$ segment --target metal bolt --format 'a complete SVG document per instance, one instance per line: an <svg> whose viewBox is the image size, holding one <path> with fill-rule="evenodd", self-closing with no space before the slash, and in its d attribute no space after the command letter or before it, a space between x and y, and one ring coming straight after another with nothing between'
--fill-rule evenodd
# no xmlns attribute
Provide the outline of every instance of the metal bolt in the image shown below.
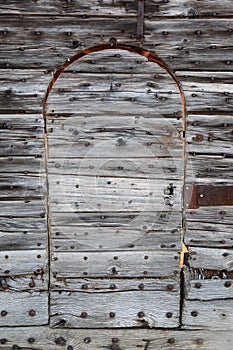
<svg viewBox="0 0 233 350"><path fill-rule="evenodd" d="M195 135L195 137L193 137L193 140L199 142L203 141L204 137L202 136L204 135L199 134Z"/></svg>
<svg viewBox="0 0 233 350"><path fill-rule="evenodd" d="M88 314L86 312L82 312L81 315L82 318L87 318L88 316Z"/></svg>
<svg viewBox="0 0 233 350"><path fill-rule="evenodd" d="M110 312L109 315L110 318L114 318L115 317L115 313L114 312Z"/></svg>
<svg viewBox="0 0 233 350"><path fill-rule="evenodd" d="M1 313L2 318L3 317L7 316L8 312L6 310L2 310Z"/></svg>
<svg viewBox="0 0 233 350"><path fill-rule="evenodd" d="M191 316L196 317L198 316L198 312L196 311L192 311L191 314Z"/></svg>
<svg viewBox="0 0 233 350"><path fill-rule="evenodd" d="M145 316L144 312L140 311L140 313L139 311L137 315L139 318L143 318Z"/></svg>
<svg viewBox="0 0 233 350"><path fill-rule="evenodd" d="M171 345L173 345L175 343L175 339L173 338L169 338L167 342Z"/></svg>
<svg viewBox="0 0 233 350"><path fill-rule="evenodd" d="M73 346L69 345L67 348L67 350L73 350Z"/></svg>
<svg viewBox="0 0 233 350"><path fill-rule="evenodd" d="M35 341L35 339L33 338L29 338L28 341L29 344L33 344Z"/></svg>
<svg viewBox="0 0 233 350"><path fill-rule="evenodd" d="M110 289L112 290L116 289L116 285L114 284L110 284Z"/></svg>
<svg viewBox="0 0 233 350"><path fill-rule="evenodd" d="M91 342L91 338L89 337L85 337L84 339L84 343L88 344L89 343Z"/></svg>
<svg viewBox="0 0 233 350"><path fill-rule="evenodd" d="M37 314L36 313L35 311L31 309L29 312L29 314L32 318L33 317Z"/></svg>
<svg viewBox="0 0 233 350"><path fill-rule="evenodd" d="M196 283L195 284L195 288L200 289L201 288L201 284L202 283L198 282Z"/></svg>
<svg viewBox="0 0 233 350"><path fill-rule="evenodd" d="M172 284L168 284L167 286L167 290L170 291L171 291L175 288L174 287Z"/></svg>
<svg viewBox="0 0 233 350"><path fill-rule="evenodd" d="M231 282L230 281L226 281L224 284L224 286L228 288L229 287L231 286Z"/></svg>
<svg viewBox="0 0 233 350"><path fill-rule="evenodd" d="M173 314L171 312L167 312L166 315L167 318L172 318Z"/></svg>
<svg viewBox="0 0 233 350"><path fill-rule="evenodd" d="M62 336L57 338L56 338L54 342L56 342L54 343L61 346L65 346L66 345L66 341Z"/></svg>
<svg viewBox="0 0 233 350"><path fill-rule="evenodd" d="M6 345L7 339L6 338L2 338L1 340L0 338L0 344L4 345L5 343Z"/></svg>
<svg viewBox="0 0 233 350"><path fill-rule="evenodd" d="M138 287L140 290L144 290L145 285L142 283L141 284L140 283Z"/></svg>
<svg viewBox="0 0 233 350"><path fill-rule="evenodd" d="M19 350L19 346L17 345L13 345L12 348L12 350Z"/></svg>
<svg viewBox="0 0 233 350"><path fill-rule="evenodd" d="M84 290L87 290L88 288L88 284L83 284L81 288Z"/></svg>

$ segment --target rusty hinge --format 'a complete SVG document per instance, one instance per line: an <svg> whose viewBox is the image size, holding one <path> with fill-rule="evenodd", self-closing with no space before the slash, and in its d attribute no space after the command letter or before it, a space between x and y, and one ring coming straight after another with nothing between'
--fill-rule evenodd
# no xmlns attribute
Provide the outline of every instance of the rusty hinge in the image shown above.
<svg viewBox="0 0 233 350"><path fill-rule="evenodd" d="M203 184L201 185L195 184L193 185L187 185L185 188L185 200L186 208L191 209L196 209L202 206L233 206L233 185L223 185Z"/></svg>
<svg viewBox="0 0 233 350"><path fill-rule="evenodd" d="M144 31L144 12L145 0L138 0L138 8L137 25L137 40L142 43Z"/></svg>

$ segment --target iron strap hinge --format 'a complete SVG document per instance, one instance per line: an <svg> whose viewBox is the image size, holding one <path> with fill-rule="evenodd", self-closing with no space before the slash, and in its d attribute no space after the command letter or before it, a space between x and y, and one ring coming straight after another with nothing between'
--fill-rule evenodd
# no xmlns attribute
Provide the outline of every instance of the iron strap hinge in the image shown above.
<svg viewBox="0 0 233 350"><path fill-rule="evenodd" d="M144 31L144 14L145 0L138 0L138 8L137 25L137 40L142 43Z"/></svg>
<svg viewBox="0 0 233 350"><path fill-rule="evenodd" d="M186 185L185 190L185 204L187 209L196 209L200 207L213 206L233 206L233 185L226 185L200 184L202 185L196 184L191 185Z"/></svg>

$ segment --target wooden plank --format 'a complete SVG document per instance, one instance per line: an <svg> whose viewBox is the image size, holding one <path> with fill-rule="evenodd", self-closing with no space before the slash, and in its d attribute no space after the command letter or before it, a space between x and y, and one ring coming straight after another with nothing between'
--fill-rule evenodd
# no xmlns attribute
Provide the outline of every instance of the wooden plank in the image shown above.
<svg viewBox="0 0 233 350"><path fill-rule="evenodd" d="M195 222L208 224L209 223L213 223L220 224L218 223L232 225L233 223L232 207L203 207L195 210L186 210L186 217L188 221L195 221Z"/></svg>
<svg viewBox="0 0 233 350"><path fill-rule="evenodd" d="M1 276L0 279L0 289L3 291L8 292L8 291L12 294L19 292L30 292L30 293L46 291L48 290L48 278L47 274L42 275L42 274L37 273L30 276L25 275L19 276L7 276L5 277Z"/></svg>
<svg viewBox="0 0 233 350"><path fill-rule="evenodd" d="M12 15L5 15L2 21L2 63L1 68L38 67L52 69L72 55L77 47L82 48L108 42L110 37L121 37L121 42L130 44L136 43L135 34L135 18L107 18L99 17L91 18L55 17L51 28L51 20L45 16L27 16L19 19ZM185 70L189 69L196 70L219 70L232 71L232 63L231 47L232 35L232 19L175 19L159 21L155 19L146 20L145 32L146 48L150 50L156 49L157 54L166 60L173 70ZM134 65L130 62L133 71L141 63ZM59 42L59 49L54 48L54 42ZM17 55L12 55L12 50L17 49ZM105 62L102 68L107 71ZM124 38L121 36L124 29ZM112 72L114 67L110 67ZM93 64L94 69L97 65Z"/></svg>
<svg viewBox="0 0 233 350"><path fill-rule="evenodd" d="M146 291L159 291L172 293L178 295L180 288L180 284L179 277L178 276L168 279L151 279L147 278L139 279L102 279L92 279L87 278L83 279L63 278L51 278L51 285L54 291L58 290L69 291L73 291L89 293L109 293L133 291L145 290Z"/></svg>
<svg viewBox="0 0 233 350"><path fill-rule="evenodd" d="M122 177L117 178L92 176L88 177L82 176L74 176L68 175L60 178L61 183L57 184L59 178L50 176L50 202L51 212L82 211L80 212L119 211L181 211L182 198L181 197L181 190L182 184L179 182L174 182L170 185L168 181L164 180L129 178L129 179ZM169 187L172 187L172 193L167 195L167 188L170 193Z"/></svg>
<svg viewBox="0 0 233 350"><path fill-rule="evenodd" d="M90 277L119 277L152 277L173 276L177 274L179 270L179 254L168 250L158 250L160 251L146 252L122 252L118 251L108 252L87 252L83 253L73 252L57 252L53 254L51 266L53 271L57 277L81 277L85 276Z"/></svg>
<svg viewBox="0 0 233 350"><path fill-rule="evenodd" d="M206 350L231 350L232 346L233 336L231 331L191 330L185 332L181 330L136 329L129 329L125 330L119 329L106 330L108 329L94 330L80 329L79 331L70 329L52 329L42 326L40 327L5 327L0 330L0 338L6 340L6 344L0 344L0 349L10 350L14 344L21 348L33 346L33 350L40 350L44 349L53 350L57 350L61 349L61 343L72 349L78 348L80 350L95 350L116 346L122 349L133 350L139 348L151 350L157 349L166 350L169 348L176 350L195 350L202 347Z"/></svg>
<svg viewBox="0 0 233 350"><path fill-rule="evenodd" d="M27 2L24 0L16 5L14 1L11 0L6 3L8 4L2 3L0 8L2 14L32 14L36 15L43 14L71 16L74 15L87 15L91 16L95 15L104 16L129 16L136 15L136 10L135 2L131 0L124 1L116 0L113 2L110 0L101 1L85 0L77 6L76 3L70 2L64 2L61 0L50 1L41 0L35 3ZM232 15L232 5L231 0L224 0L220 2L217 0L206 0L204 4L197 0L188 3L184 0L178 2L175 0L171 0L168 2L161 2L157 0L147 0L145 8L145 16L162 17L184 17L186 16L191 18L206 17L228 17Z"/></svg>
<svg viewBox="0 0 233 350"><path fill-rule="evenodd" d="M52 236L51 248L55 251L83 251L110 250L114 249L119 250L128 250L130 246L132 250L142 250L140 249L156 250L161 248L174 250L180 247L181 235L179 229L173 228L172 232L164 232L145 229L139 230L133 221L131 229L125 229L121 227L111 228L98 227L98 223L96 220L96 227L89 227L61 226L54 220L56 223L53 228L51 226ZM153 215L156 221L156 214ZM181 226L181 218L179 222ZM166 226L164 228L165 231Z"/></svg>
<svg viewBox="0 0 233 350"><path fill-rule="evenodd" d="M86 212L65 212L61 217L60 213L53 213L54 222L57 223L53 226L52 224L52 232L57 236L62 233L62 228L68 227L74 230L81 230L85 227L87 230L90 228L96 229L96 224L98 221L98 226L101 230L105 228L112 229L124 229L128 231L132 229L139 230L146 230L151 231L153 230L162 232L171 230L171 233L176 233L176 230L180 230L181 226L180 217L180 213L178 212L162 211L158 213L152 212L120 212L98 212L100 213Z"/></svg>
<svg viewBox="0 0 233 350"><path fill-rule="evenodd" d="M47 267L47 252L44 250L38 250L10 251L0 251L1 265L0 272L1 270L1 275L6 276L15 276L24 274L25 275L32 274L33 276L34 272L44 275Z"/></svg>
<svg viewBox="0 0 233 350"><path fill-rule="evenodd" d="M233 253L228 249L200 248L202 247L190 247L189 249L188 262L190 266L190 267L194 268L216 270L221 270L232 271L233 269Z"/></svg>
<svg viewBox="0 0 233 350"><path fill-rule="evenodd" d="M232 280L226 279L228 278L222 279L205 279L201 280L197 279L191 279L190 273L186 272L185 275L185 300L207 300L212 301L216 299L220 299L224 300L233 298L233 291Z"/></svg>
<svg viewBox="0 0 233 350"><path fill-rule="evenodd" d="M227 158L223 155L212 155L206 154L201 155L189 155L188 157L186 171L186 180L188 184L193 182L198 183L232 183L233 177L232 179L233 173L233 158ZM68 160L66 164L68 165Z"/></svg>
<svg viewBox="0 0 233 350"><path fill-rule="evenodd" d="M34 176L39 173L41 177L43 174L44 165L43 158L42 159L35 156L19 157L21 156L15 157L6 157L2 156L4 157L0 157L0 161L1 173L3 177L7 174L11 174L13 177L13 174L23 174L27 175L29 174L33 174Z"/></svg>
<svg viewBox="0 0 233 350"><path fill-rule="evenodd" d="M179 323L179 296L168 292L132 291L128 291L123 293L119 292L109 293L98 293L94 294L78 292L62 292L62 294L55 292L51 292L50 323L51 327L59 326L61 319L65 319L63 327L74 328L84 328L86 327L99 328L141 327L146 326L151 328L156 327L163 327L170 328L177 327ZM114 312L114 317L110 317L110 312ZM143 313L141 317L137 313ZM84 312L85 317L81 317Z"/></svg>
<svg viewBox="0 0 233 350"><path fill-rule="evenodd" d="M5 292L1 292L0 305L1 311L0 326L21 326L46 325L48 322L48 294L39 292L31 293L27 292L15 293Z"/></svg>
<svg viewBox="0 0 233 350"><path fill-rule="evenodd" d="M22 200L9 200L1 201L0 204L0 217L8 217L9 219L19 217L35 218L45 217L45 204L43 199L39 200L33 200L29 199L29 200L25 199L24 201Z"/></svg>
<svg viewBox="0 0 233 350"><path fill-rule="evenodd" d="M0 189L1 193L0 196L0 200L8 199L13 198L40 198L44 197L45 193L45 188L46 184L45 181L45 177L43 173L36 176L29 175L25 174L13 174L15 175L9 174L0 175Z"/></svg>
<svg viewBox="0 0 233 350"><path fill-rule="evenodd" d="M216 223L208 222L204 223L197 221L186 221L185 243L190 246L214 247L215 248L231 248L233 239L232 229L232 225L219 223L218 222L216 217Z"/></svg>
<svg viewBox="0 0 233 350"><path fill-rule="evenodd" d="M228 299L227 302L223 302L223 300L217 300L205 301L201 300L185 301L184 304L183 321L185 328L198 328L216 330L214 329L227 330L232 330L232 322L233 318L231 310L233 301L232 299Z"/></svg>

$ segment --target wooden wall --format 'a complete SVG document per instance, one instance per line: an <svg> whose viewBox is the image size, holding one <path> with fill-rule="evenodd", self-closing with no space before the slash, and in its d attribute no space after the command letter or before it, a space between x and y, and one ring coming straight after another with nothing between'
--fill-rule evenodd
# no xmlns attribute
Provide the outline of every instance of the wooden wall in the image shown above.
<svg viewBox="0 0 233 350"><path fill-rule="evenodd" d="M47 213L47 193L43 109L42 102L48 85L56 69L78 51L91 46L107 43L112 36L121 44L139 45L136 39L137 7L134 0L117 1L107 0L92 1L57 0L20 1L2 0L0 4L0 61L1 77L0 94L1 162L0 235L0 286L0 349L101 349L124 350L140 348L145 349L232 349L232 261L233 220L231 207L209 207L187 210L185 214L185 233L184 240L189 250L181 282L181 317L172 329L119 329L83 330L64 329L62 324L49 329L50 281L49 271L51 258L49 248L63 244L63 250L67 249L65 239L60 239L53 230L54 241L48 240ZM143 47L154 52L166 62L180 80L187 104L186 154L187 158L186 181L188 185L192 183L230 184L232 180L233 90L232 86L233 68L232 44L233 34L233 6L231 0L180 1L172 0L147 0L145 7L145 23ZM133 58L128 67L129 54L121 56L122 66L129 69L128 73L116 71L114 83L124 82L124 87L131 84L133 75L134 90L142 95L138 102L130 104L136 109L144 107L146 87L141 83L146 69L141 60ZM108 58L103 58L100 62L94 60L83 66L84 71L92 84L98 83L105 89L103 76L108 65ZM164 85L161 94L165 99L162 105L166 114L172 103ZM51 160L51 173L56 174L56 161ZM68 293L65 297L69 298L69 288L73 289L72 278L68 282ZM58 280L56 287L58 292L62 282ZM79 294L73 295L74 305ZM65 254L58 251L59 257ZM167 288L161 285L158 290ZM129 287L122 285L122 290Z"/></svg>

